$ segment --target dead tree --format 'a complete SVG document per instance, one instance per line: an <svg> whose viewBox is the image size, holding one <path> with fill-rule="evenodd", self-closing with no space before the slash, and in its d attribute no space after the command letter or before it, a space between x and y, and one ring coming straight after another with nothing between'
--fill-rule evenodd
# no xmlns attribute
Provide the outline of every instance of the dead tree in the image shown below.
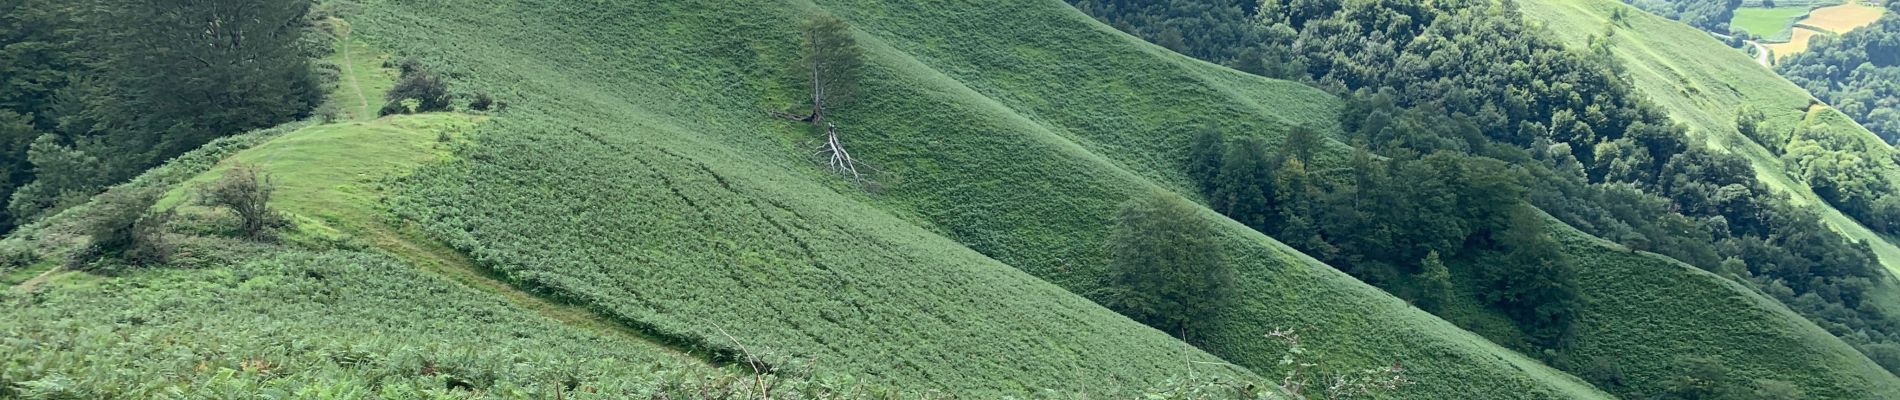
<svg viewBox="0 0 1900 400"><path fill-rule="evenodd" d="M814 159L818 160L835 173L849 177L855 181L863 182L863 176L858 169L858 163L844 147L839 139L838 130L835 124L826 124L824 144L820 145L814 155Z"/></svg>
<svg viewBox="0 0 1900 400"><path fill-rule="evenodd" d="M804 25L805 56L799 65L807 70L800 74L810 88L810 113L803 115L773 111L772 115L790 120L808 123L824 131L824 136L813 154L814 160L834 172L862 183L865 175L859 171L859 163L845 147L836 124L826 120L828 107L848 102L854 97L862 63L862 51L851 36L848 25L838 18L828 15L817 15Z"/></svg>

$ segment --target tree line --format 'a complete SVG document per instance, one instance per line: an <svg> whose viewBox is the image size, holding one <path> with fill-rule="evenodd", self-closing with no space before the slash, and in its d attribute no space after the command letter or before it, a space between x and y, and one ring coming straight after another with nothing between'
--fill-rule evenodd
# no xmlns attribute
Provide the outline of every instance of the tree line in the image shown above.
<svg viewBox="0 0 1900 400"><path fill-rule="evenodd" d="M330 52L325 36L305 34L315 26L310 1L217 0L213 1L143 0L0 0L0 97L0 196L8 204L0 214L0 232L86 201L101 190L218 137L307 117L322 100L322 78L313 72L311 60Z"/></svg>
<svg viewBox="0 0 1900 400"><path fill-rule="evenodd" d="M1730 22L1733 18L1734 11L1742 5L1743 0L1624 0L1624 2L1648 12L1679 21L1710 32L1723 33L1731 32Z"/></svg>
<svg viewBox="0 0 1900 400"><path fill-rule="evenodd" d="M1864 300L1880 270L1869 247L1830 232L1816 215L1756 181L1746 159L1706 148L1635 91L1612 55L1609 26L1584 50L1570 50L1524 20L1514 1L1456 0L1265 0L1253 5L1234 0L1176 0L1165 2L1072 0L1080 9L1146 39L1247 72L1301 81L1348 99L1341 121L1345 141L1362 150L1343 168L1319 168L1291 154L1307 134L1293 130L1278 157L1246 132L1226 132L1236 138L1216 147L1209 138L1190 147L1187 167L1216 209L1375 284L1432 275L1439 264L1528 269L1453 273L1472 276L1553 275L1553 282L1533 282L1534 293L1514 293L1522 284L1477 279L1482 299L1512 316L1544 346L1561 346L1569 299L1565 278L1530 269L1571 269L1534 231L1532 206L1582 231L1638 249L1658 252L1749 285L1778 299L1867 352L1888 369L1900 369L1900 325ZM1384 287L1427 306L1429 289ZM1381 210L1350 202L1350 198L1385 196ZM1525 257L1529 262L1495 262L1508 257Z"/></svg>

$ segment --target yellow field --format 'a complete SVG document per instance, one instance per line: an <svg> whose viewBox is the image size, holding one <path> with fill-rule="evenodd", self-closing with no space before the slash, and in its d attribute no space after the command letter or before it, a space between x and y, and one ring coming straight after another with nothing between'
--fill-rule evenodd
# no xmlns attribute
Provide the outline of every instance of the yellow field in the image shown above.
<svg viewBox="0 0 1900 400"><path fill-rule="evenodd" d="M1783 59L1805 50L1808 46L1813 38L1821 33L1813 30L1801 27L1795 27L1792 31L1791 41L1780 43L1763 43L1764 46L1772 50L1773 54L1777 60Z"/></svg>
<svg viewBox="0 0 1900 400"><path fill-rule="evenodd" d="M1885 10L1881 7L1866 5L1862 1L1856 0L1844 4L1818 8L1811 11L1808 17L1797 22L1793 28L1790 40L1783 43L1762 43L1773 52L1775 59L1779 60L1806 50L1812 40L1816 35L1845 33L1852 30L1872 24L1881 17Z"/></svg>
<svg viewBox="0 0 1900 400"><path fill-rule="evenodd" d="M1813 10L1808 18L1800 22L1830 32L1843 33L1872 24L1881 16L1884 10L1878 7L1862 4L1858 0L1845 4L1820 8Z"/></svg>

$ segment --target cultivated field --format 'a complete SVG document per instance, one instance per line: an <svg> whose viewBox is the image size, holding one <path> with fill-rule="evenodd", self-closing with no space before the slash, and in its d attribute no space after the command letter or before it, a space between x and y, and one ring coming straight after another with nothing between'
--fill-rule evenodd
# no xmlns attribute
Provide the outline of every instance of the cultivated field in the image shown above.
<svg viewBox="0 0 1900 400"><path fill-rule="evenodd" d="M1886 12L1884 8L1862 4L1861 0L1852 0L1845 4L1818 8L1814 9L1807 18L1800 21L1800 23L1825 31L1838 34L1869 25L1879 19Z"/></svg>
<svg viewBox="0 0 1900 400"><path fill-rule="evenodd" d="M1884 14L1885 8L1864 4L1859 0L1850 0L1845 3L1812 8L1806 6L1784 5L1772 8L1746 7L1736 9L1731 26L1762 36L1764 46L1770 49L1778 60L1806 50L1817 35L1836 35L1872 24Z"/></svg>
<svg viewBox="0 0 1900 400"><path fill-rule="evenodd" d="M1745 30L1750 33L1761 36L1765 41L1776 42L1788 41L1789 37L1789 31L1796 21L1807 15L1811 8L1803 6L1780 6L1772 8L1756 7L1744 7L1736 9L1730 24L1732 28Z"/></svg>

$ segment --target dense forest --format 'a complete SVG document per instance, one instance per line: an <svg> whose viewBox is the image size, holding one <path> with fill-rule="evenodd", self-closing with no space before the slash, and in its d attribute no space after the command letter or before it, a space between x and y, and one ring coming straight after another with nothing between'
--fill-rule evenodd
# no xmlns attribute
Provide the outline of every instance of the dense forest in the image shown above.
<svg viewBox="0 0 1900 400"><path fill-rule="evenodd" d="M107 186L126 179L215 138L306 117L321 100L320 77L312 72L311 59L330 51L322 35L304 35L314 25L308 1L248 2L198 2L111 0L60 1L46 0L0 0L0 154L0 198L8 199L5 210L0 210L0 233L85 201Z"/></svg>
<svg viewBox="0 0 1900 400"><path fill-rule="evenodd" d="M1649 12L1680 21L1711 32L1726 33L1731 31L1729 24L1733 18L1735 9L1742 5L1743 0L1625 0L1625 2Z"/></svg>
<svg viewBox="0 0 1900 400"><path fill-rule="evenodd" d="M1880 271L1868 246L1833 235L1813 212L1794 205L1759 182L1741 157L1705 148L1632 90L1603 40L1587 51L1568 50L1523 21L1513 1L1345 1L1267 0L1254 9L1236 0L1180 0L1163 3L1117 0L1075 0L1075 5L1106 22L1176 50L1253 73L1295 79L1349 97L1341 122L1359 155L1337 166L1299 156L1309 139L1297 131L1273 153L1243 132L1213 132L1194 148L1187 173L1200 179L1212 207L1430 310L1441 300L1445 265L1482 265L1483 270L1451 273L1471 277L1481 300L1514 319L1538 347L1562 347L1576 294L1566 281L1570 264L1536 231L1540 211L1587 232L1638 249L1658 252L1755 287L1856 345L1889 369L1900 370L1900 326L1863 299ZM1573 369L1580 360L1550 360Z"/></svg>
<svg viewBox="0 0 1900 400"><path fill-rule="evenodd" d="M1795 54L1776 66L1780 73L1824 101L1836 107L1890 143L1900 142L1900 2L1888 2L1889 13L1874 24L1837 37L1831 36L1817 36L1806 52Z"/></svg>

